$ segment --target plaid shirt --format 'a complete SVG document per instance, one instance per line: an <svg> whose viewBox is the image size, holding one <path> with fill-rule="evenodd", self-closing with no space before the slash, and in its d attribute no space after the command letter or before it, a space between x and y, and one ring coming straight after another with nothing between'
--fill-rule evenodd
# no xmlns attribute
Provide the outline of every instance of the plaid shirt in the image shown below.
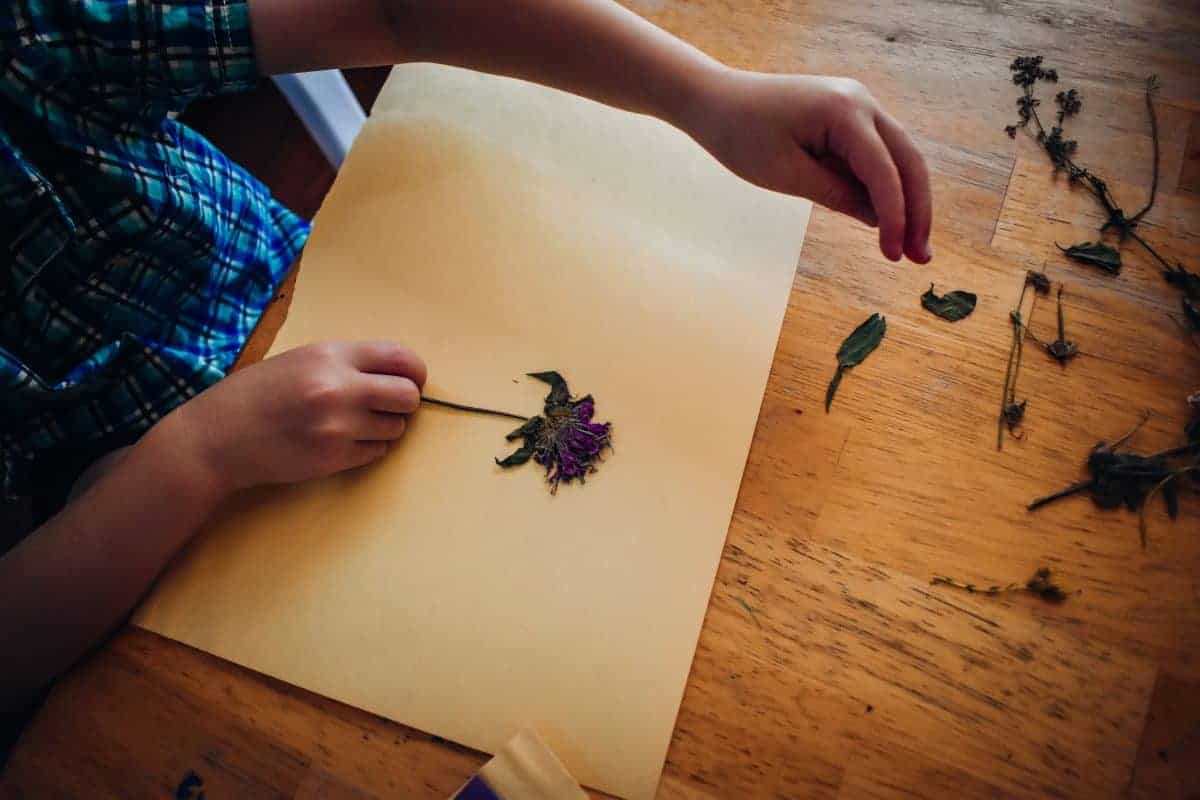
<svg viewBox="0 0 1200 800"><path fill-rule="evenodd" d="M9 476L46 463L74 464L73 470L108 449L132 442L166 413L223 377L306 239L307 225L273 200L265 187L173 116L197 97L252 88L257 81L246 0L0 0L0 453L7 457Z"/></svg>

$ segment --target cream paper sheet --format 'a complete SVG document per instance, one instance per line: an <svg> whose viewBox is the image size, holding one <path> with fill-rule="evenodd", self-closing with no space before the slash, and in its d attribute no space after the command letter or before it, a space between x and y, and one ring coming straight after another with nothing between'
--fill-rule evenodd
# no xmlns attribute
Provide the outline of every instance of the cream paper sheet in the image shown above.
<svg viewBox="0 0 1200 800"><path fill-rule="evenodd" d="M492 461L513 449L503 438L516 424L429 407L416 414L402 443L378 466L298 486L257 490L234 499L177 560L136 615L137 624L255 670L480 750L493 753L523 726L538 728L579 782L628 798L651 798L656 790L742 475L810 210L806 202L759 190L729 174L686 136L665 124L530 84L428 64L396 67L315 222L289 316L272 352L319 340L392 338L413 346L430 364L429 395L530 414L539 413L546 388L523 374L559 369L577 394L594 393L598 420L612 420L615 449L585 486L565 485L552 497L536 464L502 472Z"/></svg>

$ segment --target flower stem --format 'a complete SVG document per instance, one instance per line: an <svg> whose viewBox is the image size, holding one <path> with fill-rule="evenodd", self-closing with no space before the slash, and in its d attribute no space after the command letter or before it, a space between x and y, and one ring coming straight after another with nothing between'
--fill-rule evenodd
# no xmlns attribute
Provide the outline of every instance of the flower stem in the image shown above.
<svg viewBox="0 0 1200 800"><path fill-rule="evenodd" d="M1005 585L993 585L985 587L975 585L944 576L935 576L931 581L931 585L945 585L975 594L995 595L1026 590L1025 584L1016 583Z"/></svg>
<svg viewBox="0 0 1200 800"><path fill-rule="evenodd" d="M1092 488L1096 482L1093 478L1085 481L1074 484L1062 490L1041 498L1035 500L1028 504L1027 510L1033 511L1043 506L1064 498Z"/></svg>
<svg viewBox="0 0 1200 800"><path fill-rule="evenodd" d="M507 412L461 404L432 398L424 396L420 399L422 403L467 412L494 416L508 418L525 422L530 418Z"/></svg>

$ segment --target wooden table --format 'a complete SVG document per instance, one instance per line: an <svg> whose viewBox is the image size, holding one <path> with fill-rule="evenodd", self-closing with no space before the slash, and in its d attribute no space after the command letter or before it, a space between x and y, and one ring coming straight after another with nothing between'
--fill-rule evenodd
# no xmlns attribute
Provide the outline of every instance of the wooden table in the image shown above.
<svg viewBox="0 0 1200 800"><path fill-rule="evenodd" d="M1087 196L1051 178L1048 160L1026 136L1010 142L1001 129L1016 116L1007 64L1017 53L1042 53L1084 97L1083 113L1070 125L1084 163L1098 167L1129 210L1142 205L1150 179L1151 143L1140 86L1157 72L1162 153L1158 201L1141 230L1167 253L1200 269L1200 7L1155 2L878 3L693 0L636 0L633 8L733 64L757 69L851 75L860 79L912 130L931 164L936 191L935 262L926 268L885 263L869 231L819 209L812 219L750 459L661 785L662 797L1186 797L1200 790L1200 507L1193 492L1173 525L1154 507L1147 550L1140 548L1135 515L1097 510L1083 497L1029 515L1025 501L1080 477L1083 454L1098 439L1121 434L1144 408L1155 414L1134 443L1146 452L1179 441L1186 392L1200 388L1200 357L1170 318L1179 303L1143 252L1125 246L1125 270L1116 279L1063 259L1053 245L1093 238L1101 216ZM447 797L485 756L268 679L146 632L128 628L60 682L20 745L0 785L3 797L169 797L190 769L202 777L206 797ZM1010 334L1006 317L1031 266L1064 282L1068 331L1086 354L1065 368L1029 350L1019 391L1030 399L1025 438L996 451L996 419ZM847 377L830 416L820 402L841 337L872 310L889 316L889 337L878 353ZM1028 596L976 597L928 584L935 572L982 584L1022 580L1045 564L1078 593L1061 607ZM931 282L980 294L977 314L954 327L921 311L917 299ZM1031 324L1045 337L1053 333L1053 304L1043 302ZM283 314L278 308L263 333L269 340Z"/></svg>

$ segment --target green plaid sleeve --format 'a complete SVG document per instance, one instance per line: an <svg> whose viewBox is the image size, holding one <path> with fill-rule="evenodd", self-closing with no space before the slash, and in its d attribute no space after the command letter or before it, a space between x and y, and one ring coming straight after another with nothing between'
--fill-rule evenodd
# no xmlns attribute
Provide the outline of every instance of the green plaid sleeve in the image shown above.
<svg viewBox="0 0 1200 800"><path fill-rule="evenodd" d="M0 21L0 29L9 25L27 60L33 58L57 73L59 80L85 85L94 101L120 113L158 119L167 111L178 111L198 97L253 88L258 79L250 29L248 0L21 0L8 4L12 20Z"/></svg>

